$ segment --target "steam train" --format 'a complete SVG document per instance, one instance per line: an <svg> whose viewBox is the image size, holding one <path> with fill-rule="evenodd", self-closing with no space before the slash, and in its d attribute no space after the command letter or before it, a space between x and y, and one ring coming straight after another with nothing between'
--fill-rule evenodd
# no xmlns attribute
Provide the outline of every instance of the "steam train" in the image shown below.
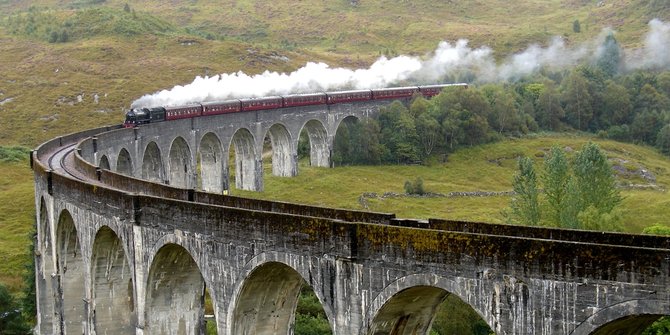
<svg viewBox="0 0 670 335"><path fill-rule="evenodd" d="M124 127L129 128L143 124L212 115L273 109L316 105L345 103L376 100L382 100L405 99L410 98L416 94L420 94L427 98L437 95L446 87L460 87L467 88L467 84L460 83L458 84L448 84L377 89L313 93L282 96L273 96L258 98L238 99L214 102L206 102L187 105L183 106L167 107L139 108L130 109L126 114Z"/></svg>

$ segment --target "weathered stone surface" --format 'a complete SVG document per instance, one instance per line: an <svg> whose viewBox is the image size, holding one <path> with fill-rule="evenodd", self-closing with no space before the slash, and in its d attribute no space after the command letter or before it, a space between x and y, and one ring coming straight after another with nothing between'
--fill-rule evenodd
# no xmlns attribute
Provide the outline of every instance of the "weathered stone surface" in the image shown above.
<svg viewBox="0 0 670 335"><path fill-rule="evenodd" d="M253 150L260 150L264 136L275 124L281 124L274 140L295 148L300 128L312 121L321 123L330 144L339 121L353 114L362 116L375 108L343 106L327 115L316 109L304 111L302 120L286 111L232 115L232 119L187 120L134 129L122 129L104 133L99 130L59 138L44 144L32 156L37 214L36 280L40 333L135 334L201 334L203 327L205 290L210 293L219 334L291 334L297 294L303 281L314 288L336 335L365 334L425 334L438 304L449 294L456 295L478 312L497 334L579 334L634 333L660 315L670 315L670 238L434 220L396 220L393 215L339 210L231 197L154 183L95 167L105 156L112 170L118 170L120 152L127 150L134 176L145 178L154 167L179 163L185 173L179 176L188 187L196 180L194 163L201 154L201 167L212 165L213 157L224 157L240 128L253 135ZM75 170L92 180L86 182L49 170L47 160L59 146L94 135L80 144ZM221 173L206 184L215 191L219 186ZM148 179L172 178L168 168ZM280 171L293 163L280 157Z"/></svg>

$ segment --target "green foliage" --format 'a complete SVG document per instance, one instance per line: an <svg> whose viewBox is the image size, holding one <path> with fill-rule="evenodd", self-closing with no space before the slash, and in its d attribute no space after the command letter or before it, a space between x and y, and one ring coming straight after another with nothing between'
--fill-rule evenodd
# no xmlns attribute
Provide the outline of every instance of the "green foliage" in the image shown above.
<svg viewBox="0 0 670 335"><path fill-rule="evenodd" d="M509 218L512 223L528 225L538 225L540 221L539 194L537 177L534 169L533 162L529 157L521 157L518 161L518 172L514 177L512 184L515 194L512 198L510 205L511 212Z"/></svg>
<svg viewBox="0 0 670 335"><path fill-rule="evenodd" d="M321 303L316 296L311 287L307 285L303 285L299 298L296 313L294 335L327 335L332 334L332 332Z"/></svg>
<svg viewBox="0 0 670 335"><path fill-rule="evenodd" d="M552 147L550 154L545 158L542 179L544 189L543 206L548 214L543 215L544 224L560 227L610 231L621 231L622 214L617 207L622 201L612 169L605 155L596 144L589 142L575 156L570 174L568 161L563 151L556 146ZM518 172L514 177L513 186L516 193L510 206L512 222L530 225L537 225L540 220L536 180L531 160L523 157L519 162Z"/></svg>
<svg viewBox="0 0 670 335"><path fill-rule="evenodd" d="M30 150L27 148L20 146L12 146L8 147L0 146L0 162L15 162L24 161L29 158Z"/></svg>
<svg viewBox="0 0 670 335"><path fill-rule="evenodd" d="M415 181L413 182L409 181L405 181L404 185L404 189L406 194L415 195L423 195L426 193L423 184L423 180L421 177L417 177Z"/></svg>
<svg viewBox="0 0 670 335"><path fill-rule="evenodd" d="M380 140L382 145L388 149L388 156L383 160L387 161L406 164L415 162L419 160L419 153L418 146L419 140L414 119L407 108L400 101L394 101L391 105L380 110L379 121L381 132Z"/></svg>
<svg viewBox="0 0 670 335"><path fill-rule="evenodd" d="M666 124L659 132L656 138L656 147L663 153L667 155L670 155L670 124Z"/></svg>
<svg viewBox="0 0 670 335"><path fill-rule="evenodd" d="M298 158L301 159L307 157L309 157L310 149L310 142L307 130L304 130L300 132L297 151L298 155Z"/></svg>
<svg viewBox="0 0 670 335"><path fill-rule="evenodd" d="M569 208L568 189L571 178L567 159L563 151L558 146L553 146L549 155L545 158L544 165L544 172L542 179L544 186L545 196L548 207L548 213L546 216L549 221L555 225L561 227L569 227L565 221Z"/></svg>
<svg viewBox="0 0 670 335"><path fill-rule="evenodd" d="M21 301L23 315L28 322L33 323L36 321L37 311L36 283L35 270L35 258L31 256L25 266L25 270L24 281L25 285L23 291L23 297ZM28 254L33 256L35 249L35 245L37 237L37 233L33 231L30 235L30 241L28 248Z"/></svg>
<svg viewBox="0 0 670 335"><path fill-rule="evenodd" d="M642 332L642 335L665 335L670 334L670 317L661 317L650 326Z"/></svg>
<svg viewBox="0 0 670 335"><path fill-rule="evenodd" d="M670 235L670 227L665 225L659 224L655 224L653 225L643 229L642 233L644 234L659 235Z"/></svg>
<svg viewBox="0 0 670 335"><path fill-rule="evenodd" d="M611 80L607 82L604 92L602 94L603 108L603 112L600 116L600 124L604 129L614 125L625 125L630 122L631 119L632 105L629 94L625 87Z"/></svg>
<svg viewBox="0 0 670 335"><path fill-rule="evenodd" d="M331 328L326 319L310 316L312 315L296 314L294 334L297 335L328 335L332 334Z"/></svg>
<svg viewBox="0 0 670 335"><path fill-rule="evenodd" d="M338 129L335 139L332 159L334 164L338 166L357 164L380 164L385 149L380 142L380 130L377 121L373 119L366 119L359 122L352 118L344 120ZM308 142L302 145L306 148L308 146Z"/></svg>
<svg viewBox="0 0 670 335"><path fill-rule="evenodd" d="M0 283L0 334L13 335L26 335L31 333L30 328L23 318L21 309L5 286Z"/></svg>
<svg viewBox="0 0 670 335"><path fill-rule="evenodd" d="M610 77L611 77L618 73L621 65L621 49L612 32L606 36L603 46L601 46L602 50L596 63L598 68L603 71L603 73Z"/></svg>
<svg viewBox="0 0 670 335"><path fill-rule="evenodd" d="M582 32L581 31L581 25L578 19L574 21L573 22L573 32L578 33Z"/></svg>
<svg viewBox="0 0 670 335"><path fill-rule="evenodd" d="M421 151L420 152L422 158L426 158L430 156L438 145L441 138L441 128L439 123L433 116L428 113L420 113L416 120L416 130L418 134L422 134L419 137L420 147Z"/></svg>
<svg viewBox="0 0 670 335"><path fill-rule="evenodd" d="M470 306L451 293L440 306L438 310L430 332L431 335L450 335L454 334L471 335L490 335L495 334L488 325Z"/></svg>
<svg viewBox="0 0 670 335"><path fill-rule="evenodd" d="M563 123L562 121L565 116L565 111L561 104L559 94L553 86L550 86L540 92L536 102L538 114L537 119L537 123L544 129L556 131L561 129Z"/></svg>
<svg viewBox="0 0 670 335"><path fill-rule="evenodd" d="M620 210L614 209L609 212L604 212L592 205L582 210L577 214L577 219L579 223L579 228L581 229L601 231L621 231L622 229L621 225L622 219Z"/></svg>
<svg viewBox="0 0 670 335"><path fill-rule="evenodd" d="M575 181L577 185L580 203L582 209L586 209L592 206L597 212L603 214L610 213L614 208L620 204L622 200L618 190L612 169L605 155L595 143L589 142L577 153L573 167Z"/></svg>
<svg viewBox="0 0 670 335"><path fill-rule="evenodd" d="M134 12L103 7L88 7L67 13L35 8L29 11L13 15L1 21L11 34L43 39L51 43L64 43L68 41L89 38L96 36L107 35L134 36L144 34L163 34L180 32L180 30L168 22L147 14L138 15Z"/></svg>
<svg viewBox="0 0 670 335"><path fill-rule="evenodd" d="M579 130L586 130L593 115L592 97L588 89L589 82L587 80L583 75L581 71L573 70L567 78L560 84L563 86L562 99L567 120L570 125Z"/></svg>

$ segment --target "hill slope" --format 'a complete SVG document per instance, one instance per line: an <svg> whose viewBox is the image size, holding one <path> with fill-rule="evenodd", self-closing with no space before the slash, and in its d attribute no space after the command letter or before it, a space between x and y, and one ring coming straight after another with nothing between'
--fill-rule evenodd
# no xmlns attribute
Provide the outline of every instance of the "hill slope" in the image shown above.
<svg viewBox="0 0 670 335"><path fill-rule="evenodd" d="M646 23L653 17L670 20L670 7L665 0L547 0L518 0L512 7L508 1L349 0L257 1L153 1L81 0L69 2L57 0L20 1L5 0L0 3L0 146L20 145L33 147L51 138L75 131L122 122L124 108L141 95L192 81L195 76L234 72L292 71L311 59L354 68L367 66L381 54L403 54L424 55L433 51L439 41L468 38L473 46L489 45L499 58L525 48L531 43L546 43L550 36L561 35L570 43L590 40L606 26L617 28L620 43L634 47L647 28ZM0 164L2 194L5 201L0 201L0 252L2 263L0 281L7 283L15 290L20 287L23 264L28 258L28 232L32 226L33 200L28 162ZM482 148L455 154L446 166L435 169L420 167L385 167L386 178L402 181L423 175L429 191L439 192L480 190L505 191L512 172L510 159L501 160L503 166L492 166L486 161L500 157L485 154ZM371 210L399 212L400 216L433 217L493 221L507 200L501 197L447 199L437 205L430 199L368 199ZM292 201L311 201L309 196L301 198L291 196L301 183L307 183L307 190L316 189L333 178L342 178L353 171L371 177L379 168L349 168L326 171L303 168L303 173L295 180L269 178L267 188L276 190L266 195L248 194ZM629 230L637 232L646 224L657 222L658 217L645 217L667 205L667 201L645 201L645 196L664 199L662 193L633 190L626 201L631 207L630 218L636 219ZM355 190L332 188L341 195L327 204L340 207L359 208L358 199L362 192L402 191L401 183L380 182L375 189ZM465 169L469 159L496 170L496 174L484 172L467 175ZM582 33L573 32L574 20L581 21ZM644 164L669 169L655 160ZM635 157L656 157L649 150ZM442 179L444 170L449 170L448 179ZM659 176L659 184L669 184Z"/></svg>

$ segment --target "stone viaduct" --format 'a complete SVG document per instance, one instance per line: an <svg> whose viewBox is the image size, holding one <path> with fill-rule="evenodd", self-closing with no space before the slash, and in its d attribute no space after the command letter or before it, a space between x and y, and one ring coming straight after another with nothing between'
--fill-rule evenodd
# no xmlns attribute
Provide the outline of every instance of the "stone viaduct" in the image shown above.
<svg viewBox="0 0 670 335"><path fill-rule="evenodd" d="M374 104L357 103L323 107L242 113L151 124L132 129L107 127L56 138L38 147L31 155L37 213L36 264L39 334L203 334L205 329L204 308L206 297L212 300L217 334L292 334L298 295L302 285L311 285L323 307L334 335L367 334L427 334L438 305L449 295L455 295L474 309L497 334L637 334L660 316L670 315L670 239L663 237L539 228L440 220L402 220L391 214L363 212L248 199L221 194L228 188L228 152L234 150L236 188L263 190L261 156L265 135L271 139L273 174L295 176L298 136L303 128L309 133L312 165L328 166L335 130L346 117L362 118L379 110Z"/></svg>

